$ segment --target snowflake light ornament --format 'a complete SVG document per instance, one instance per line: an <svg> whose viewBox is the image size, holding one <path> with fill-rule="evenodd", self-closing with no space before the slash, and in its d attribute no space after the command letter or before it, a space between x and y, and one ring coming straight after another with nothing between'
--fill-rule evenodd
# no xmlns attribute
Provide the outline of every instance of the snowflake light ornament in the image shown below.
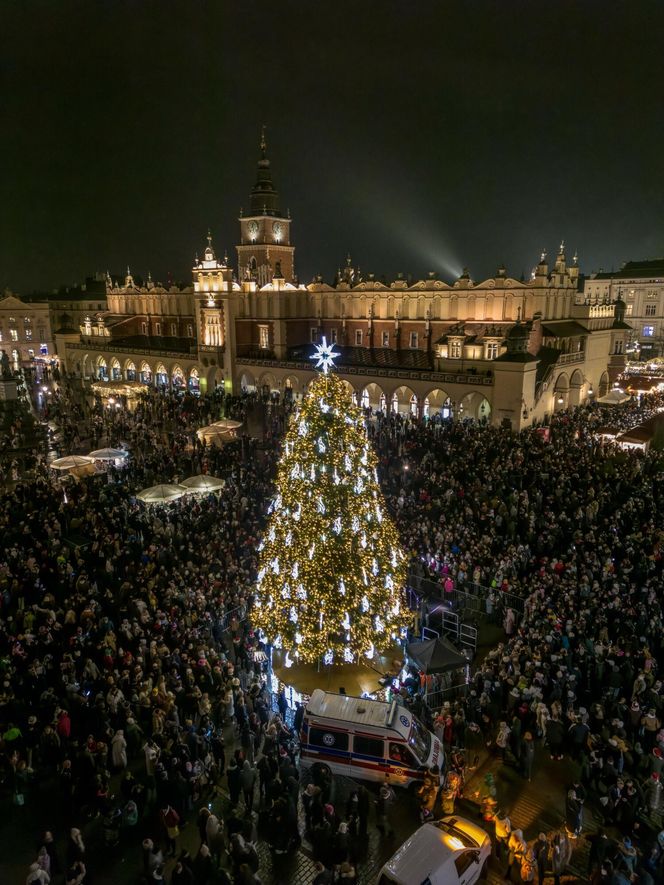
<svg viewBox="0 0 664 885"><path fill-rule="evenodd" d="M322 369L324 374L328 374L329 370L334 367L334 361L340 354L334 350L334 344L327 345L326 336L323 336L321 345L315 345L316 353L309 358L317 361L315 368Z"/></svg>

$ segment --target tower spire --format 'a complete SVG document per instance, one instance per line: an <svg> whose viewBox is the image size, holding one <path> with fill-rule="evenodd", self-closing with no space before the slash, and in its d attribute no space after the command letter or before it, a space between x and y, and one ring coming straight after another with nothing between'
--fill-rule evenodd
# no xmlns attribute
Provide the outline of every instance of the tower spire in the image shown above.
<svg viewBox="0 0 664 885"><path fill-rule="evenodd" d="M265 131L266 133L266 127L264 123L261 128L261 133L260 148L263 158L265 158L266 150L267 147L266 142Z"/></svg>

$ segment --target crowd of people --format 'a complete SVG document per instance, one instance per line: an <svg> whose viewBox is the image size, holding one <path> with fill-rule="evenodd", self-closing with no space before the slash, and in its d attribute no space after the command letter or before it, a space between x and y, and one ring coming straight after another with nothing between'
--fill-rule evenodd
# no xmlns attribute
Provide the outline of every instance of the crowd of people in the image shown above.
<svg viewBox="0 0 664 885"><path fill-rule="evenodd" d="M566 829L571 839L581 835L586 804L614 833L603 852L592 853L592 868L599 882L660 880L664 873L664 837L658 830L664 756L664 719L662 573L664 566L664 460L660 451L629 455L601 442L594 431L607 420L600 406L553 418L547 439L535 429L515 437L499 429L468 424L414 425L393 416L379 421L373 431L399 527L423 573L435 578L440 598L453 588L487 592L487 612L500 614L506 639L491 650L475 673L465 700L446 707L435 722L448 746L486 745L531 779L540 743L553 761L572 758L581 768L576 782L569 781L565 802ZM664 405L664 396L655 394L625 408L629 424ZM564 849L554 851L549 843L547 864L568 852Z"/></svg>
<svg viewBox="0 0 664 885"><path fill-rule="evenodd" d="M59 827L42 833L28 883L59 876L69 885L90 885L101 859L86 852L85 829L97 823L108 851L135 835L148 881L163 882L166 860L176 857L169 882L202 885L224 880L239 885L261 881L255 829L260 826L276 866L291 857L306 834L319 867L315 883L355 882L371 806L384 835L389 835L393 796L356 791L343 809L335 807L333 786L321 770L311 784L299 785L295 733L282 702L277 713L265 682L260 643L251 630L250 607L257 547L287 408L270 410L265 447L246 435L223 450L201 444L195 428L223 414L244 420L252 398L151 393L133 411L88 405L64 387L49 399L47 418L67 445L125 445L131 453L127 466L62 487L40 451L29 474L15 478L0 499L0 715L4 786L18 813L28 815L39 801L40 783L57 782ZM466 696L431 711L415 689L407 699L448 747L488 748L530 780L543 755L578 763L563 797L567 830L531 844L507 838L508 876L523 876L530 856L541 876L567 864L569 845L583 835L585 806L601 817L609 835L593 849L591 871L597 882L650 881L662 876L662 850L651 815L659 808L664 751L662 665L662 462L659 453L623 454L599 442L593 431L605 420L599 407L553 417L546 441L535 429L521 434L468 423L414 422L399 416L370 416L366 424L379 456L384 492L419 575L433 577L440 593L486 586L492 611L505 623L505 638L476 669ZM133 497L139 488L203 472L226 478L221 495L183 499L165 508L146 508ZM189 823L199 829L197 851L182 850L182 830Z"/></svg>

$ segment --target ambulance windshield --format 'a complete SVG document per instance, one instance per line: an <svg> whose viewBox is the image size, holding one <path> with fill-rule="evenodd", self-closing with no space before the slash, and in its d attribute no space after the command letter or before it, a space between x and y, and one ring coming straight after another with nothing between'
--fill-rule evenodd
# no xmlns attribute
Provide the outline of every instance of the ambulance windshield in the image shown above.
<svg viewBox="0 0 664 885"><path fill-rule="evenodd" d="M426 765L429 757L430 749L430 734L414 715L413 717L411 730L408 742L417 757L420 764Z"/></svg>

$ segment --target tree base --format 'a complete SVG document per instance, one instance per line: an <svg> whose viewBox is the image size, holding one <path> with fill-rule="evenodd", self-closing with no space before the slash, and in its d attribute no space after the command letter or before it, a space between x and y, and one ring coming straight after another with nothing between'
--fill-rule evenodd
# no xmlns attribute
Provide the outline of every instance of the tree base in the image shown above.
<svg viewBox="0 0 664 885"><path fill-rule="evenodd" d="M283 664L284 654L279 650L272 650L272 670L278 681L299 695L310 696L316 688L337 693L344 693L351 696L374 695L385 690L390 684L390 677L395 678L400 671L403 664L403 649L397 643L382 652L376 652L373 659L364 663L336 665L325 665L321 662L309 664L294 662L289 668Z"/></svg>

